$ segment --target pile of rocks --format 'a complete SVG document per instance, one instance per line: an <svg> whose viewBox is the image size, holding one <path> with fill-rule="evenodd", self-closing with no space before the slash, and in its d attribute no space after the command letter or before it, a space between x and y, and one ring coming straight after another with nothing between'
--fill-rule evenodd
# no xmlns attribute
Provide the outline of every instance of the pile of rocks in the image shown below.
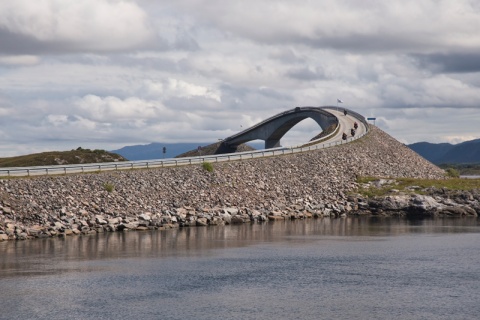
<svg viewBox="0 0 480 320"><path fill-rule="evenodd" d="M444 179L444 172L374 126L367 136L355 142L327 149L311 151L307 153L215 164L212 173L197 165L184 167L118 171L93 174L83 174L0 180L0 239L22 239L34 237L95 233L109 231L163 229L175 227L212 225L270 220L344 215L356 209L357 203L346 196L357 188L356 176L431 178Z"/></svg>
<svg viewBox="0 0 480 320"><path fill-rule="evenodd" d="M392 216L423 217L454 216L472 216L476 217L480 212L480 190L450 190L445 188L439 189L434 187L424 188L416 186L412 186L401 192L395 188L395 180L380 179L363 186L367 188L374 187L391 188L388 195L369 198L364 197L360 195L351 195L348 199L352 202L355 209L355 213L360 215L365 214L369 215Z"/></svg>

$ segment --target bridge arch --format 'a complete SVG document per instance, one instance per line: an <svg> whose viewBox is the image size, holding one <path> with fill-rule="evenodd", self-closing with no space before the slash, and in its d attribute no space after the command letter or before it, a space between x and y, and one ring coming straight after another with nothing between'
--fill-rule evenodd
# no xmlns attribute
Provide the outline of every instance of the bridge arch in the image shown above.
<svg viewBox="0 0 480 320"><path fill-rule="evenodd" d="M238 145L254 140L264 140L266 149L280 146L280 139L293 127L304 119L311 118L324 130L333 124L338 124L338 119L331 113L320 107L298 107L278 114L255 125L241 132L224 139L222 146L223 151L227 151L235 150Z"/></svg>

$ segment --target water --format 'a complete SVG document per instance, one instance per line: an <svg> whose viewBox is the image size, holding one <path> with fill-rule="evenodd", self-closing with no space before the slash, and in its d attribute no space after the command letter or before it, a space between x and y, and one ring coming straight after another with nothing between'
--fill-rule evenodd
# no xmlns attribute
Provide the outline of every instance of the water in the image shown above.
<svg viewBox="0 0 480 320"><path fill-rule="evenodd" d="M0 243L0 319L277 319L476 319L480 313L480 224L478 219L454 219L420 220L349 218L316 220L149 232L114 233L101 235Z"/></svg>

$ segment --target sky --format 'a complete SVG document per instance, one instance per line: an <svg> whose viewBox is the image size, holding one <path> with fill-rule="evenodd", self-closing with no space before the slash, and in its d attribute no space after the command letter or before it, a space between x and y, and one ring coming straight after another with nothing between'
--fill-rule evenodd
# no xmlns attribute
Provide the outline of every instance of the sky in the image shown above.
<svg viewBox="0 0 480 320"><path fill-rule="evenodd" d="M300 106L336 106L338 98L347 107L367 117L376 117L376 125L405 144L422 141L455 143L480 138L480 0L296 0L229 1L225 0L0 0L0 157L56 150L70 150L78 147L111 150L125 146L155 142L215 142L281 112ZM315 136L320 128L308 118L292 129L281 142L284 146Z"/></svg>

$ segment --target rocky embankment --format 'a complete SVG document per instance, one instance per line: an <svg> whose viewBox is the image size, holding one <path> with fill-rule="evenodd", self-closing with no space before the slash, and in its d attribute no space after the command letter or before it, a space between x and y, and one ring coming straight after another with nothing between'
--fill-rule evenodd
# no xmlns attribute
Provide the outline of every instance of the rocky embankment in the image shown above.
<svg viewBox="0 0 480 320"><path fill-rule="evenodd" d="M387 195L368 198L358 194L349 196L348 200L352 203L355 209L354 213L358 215L393 216L422 217L441 217L478 216L480 213L480 190L450 190L446 188L438 188L432 187L426 188L422 188L418 186L412 186L402 191L396 189L397 181L390 179L379 179L361 186L366 189L375 188L390 188Z"/></svg>
<svg viewBox="0 0 480 320"><path fill-rule="evenodd" d="M374 127L366 137L355 142L332 148L299 154L226 163L213 164L214 170L210 172L199 165L182 167L108 172L93 174L83 174L0 180L0 240L19 239L132 230L166 229L179 227L217 225L261 221L333 216L367 212L361 199L350 196L358 187L356 176L429 178L444 179L444 171L433 165L379 129Z"/></svg>

